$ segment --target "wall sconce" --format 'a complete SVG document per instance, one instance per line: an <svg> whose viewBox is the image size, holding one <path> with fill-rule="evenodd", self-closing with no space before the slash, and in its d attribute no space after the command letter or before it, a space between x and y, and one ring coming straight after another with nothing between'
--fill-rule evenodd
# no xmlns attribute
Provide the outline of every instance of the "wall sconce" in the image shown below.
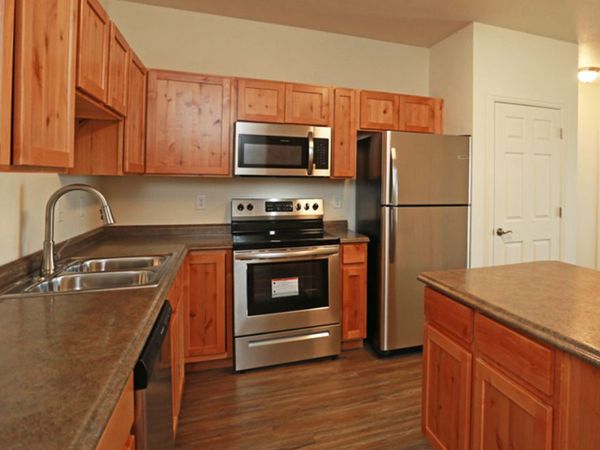
<svg viewBox="0 0 600 450"><path fill-rule="evenodd" d="M583 67L578 70L578 78L580 82L587 83L591 83L595 81L599 78L600 72L600 67Z"/></svg>

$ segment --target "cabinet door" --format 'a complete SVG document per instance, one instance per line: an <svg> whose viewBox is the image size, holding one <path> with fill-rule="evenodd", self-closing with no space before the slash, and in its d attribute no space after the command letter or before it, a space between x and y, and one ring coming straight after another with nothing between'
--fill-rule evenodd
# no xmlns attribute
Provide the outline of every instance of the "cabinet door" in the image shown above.
<svg viewBox="0 0 600 450"><path fill-rule="evenodd" d="M11 157L12 111L12 93L13 71L13 51L14 29L14 0L0 0L0 24L2 28L0 47L0 166L9 165Z"/></svg>
<svg viewBox="0 0 600 450"><path fill-rule="evenodd" d="M473 449L507 448L539 450L552 448L552 407L544 403L518 384L503 375L484 362L478 359L475 365L473 436Z"/></svg>
<svg viewBox="0 0 600 450"><path fill-rule="evenodd" d="M126 116L127 110L127 94L129 53L129 47L125 39L114 24L115 23L111 23L110 30L110 37L108 73L108 97L107 104L116 111Z"/></svg>
<svg viewBox="0 0 600 450"><path fill-rule="evenodd" d="M398 113L399 96L395 94L367 91L361 91L360 98L360 129L397 130L399 122Z"/></svg>
<svg viewBox="0 0 600 450"><path fill-rule="evenodd" d="M76 41L77 0L21 0L16 3L15 38L15 47L13 151L13 162L17 165L60 167L72 167L74 154Z"/></svg>
<svg viewBox="0 0 600 450"><path fill-rule="evenodd" d="M430 133L435 132L435 120L436 104L435 99L427 97L410 96L402 95L399 98L399 130L404 131Z"/></svg>
<svg viewBox="0 0 600 450"><path fill-rule="evenodd" d="M427 323L425 329L424 351L422 424L424 435L433 443L435 448L452 450L469 448L472 355L465 349Z"/></svg>
<svg viewBox="0 0 600 450"><path fill-rule="evenodd" d="M192 252L189 257L189 336L188 357L213 357L205 359L215 359L219 357L225 357L227 352L226 339L226 251L207 251L205 252Z"/></svg>
<svg viewBox="0 0 600 450"><path fill-rule="evenodd" d="M183 311L182 305L178 305L171 317L169 332L170 333L171 359L172 364L171 369L171 373L172 381L171 385L172 391L172 409L173 419L172 423L173 429L173 433L175 434L177 427L180 405L179 389L180 369L179 361L182 355L178 354L180 348L178 344L179 334L179 325L181 321L181 311Z"/></svg>
<svg viewBox="0 0 600 450"><path fill-rule="evenodd" d="M147 70L133 51L130 51L129 72L127 103L127 116L125 120L125 132L124 153L123 170L127 173L143 173L145 169L145 145L146 123L146 76Z"/></svg>
<svg viewBox="0 0 600 450"><path fill-rule="evenodd" d="M333 111L332 104L333 100L332 89L328 87L286 83L285 104L285 123L316 125L317 126L329 126L332 122L332 115Z"/></svg>
<svg viewBox="0 0 600 450"><path fill-rule="evenodd" d="M285 118L285 83L259 80L245 79L237 79L237 120L250 121L284 123Z"/></svg>
<svg viewBox="0 0 600 450"><path fill-rule="evenodd" d="M230 106L231 82L229 78L162 71L150 71L148 75L148 100L146 162L146 173L167 174L230 175L231 171L230 166Z"/></svg>
<svg viewBox="0 0 600 450"><path fill-rule="evenodd" d="M363 264L347 265L342 266L342 341L362 339L366 338L366 301L367 279L367 267Z"/></svg>
<svg viewBox="0 0 600 450"><path fill-rule="evenodd" d="M356 149L357 127L357 91L350 89L335 89L334 102L334 116L333 135L332 158L332 178L354 178L356 175Z"/></svg>
<svg viewBox="0 0 600 450"><path fill-rule="evenodd" d="M77 67L77 87L101 102L105 102L107 94L109 42L110 28L110 18L98 0L80 0L79 13L79 25Z"/></svg>

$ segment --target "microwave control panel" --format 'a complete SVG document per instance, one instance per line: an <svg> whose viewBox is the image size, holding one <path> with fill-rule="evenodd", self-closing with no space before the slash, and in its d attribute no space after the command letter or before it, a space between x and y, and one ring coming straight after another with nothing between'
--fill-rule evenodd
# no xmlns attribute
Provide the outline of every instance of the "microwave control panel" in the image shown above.
<svg viewBox="0 0 600 450"><path fill-rule="evenodd" d="M329 169L329 140L322 138L314 138L314 161L316 169Z"/></svg>

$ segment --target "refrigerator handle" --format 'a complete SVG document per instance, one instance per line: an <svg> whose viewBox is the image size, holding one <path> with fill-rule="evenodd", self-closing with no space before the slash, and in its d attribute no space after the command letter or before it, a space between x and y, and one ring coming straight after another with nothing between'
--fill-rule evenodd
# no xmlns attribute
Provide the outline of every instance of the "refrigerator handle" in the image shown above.
<svg viewBox="0 0 600 450"><path fill-rule="evenodd" d="M390 202L393 206L398 204L398 173L396 151L396 147L391 147L390 153L391 165L391 179Z"/></svg>
<svg viewBox="0 0 600 450"><path fill-rule="evenodd" d="M390 237L390 216L393 209L389 207L385 206L381 208L382 217L381 224L381 240L380 263L381 270L380 273L380 293L379 318L387 318L389 307L388 303L389 295L389 291L390 263L389 259ZM388 320L381 320L379 325L383 328L379 331L382 341L386 341L388 334ZM381 342L386 346L388 342Z"/></svg>
<svg viewBox="0 0 600 450"><path fill-rule="evenodd" d="M391 204L390 191L391 181L390 152L391 132L386 130L382 137L383 139L382 148L372 149L372 151L382 152L381 165L381 201L382 205L387 205Z"/></svg>
<svg viewBox="0 0 600 450"><path fill-rule="evenodd" d="M389 256L388 260L390 264L395 264L396 232L395 208L391 207L387 209L389 209L389 214L388 237L388 252Z"/></svg>

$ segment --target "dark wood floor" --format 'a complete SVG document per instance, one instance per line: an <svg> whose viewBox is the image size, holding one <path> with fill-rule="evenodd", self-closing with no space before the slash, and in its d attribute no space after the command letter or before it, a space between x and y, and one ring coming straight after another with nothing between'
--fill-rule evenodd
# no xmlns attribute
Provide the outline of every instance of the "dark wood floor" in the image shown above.
<svg viewBox="0 0 600 450"><path fill-rule="evenodd" d="M257 370L235 375L229 370L214 370L187 374L177 441L177 450L204 449L430 449L420 433L421 353L379 359L366 349L345 352L336 361L324 360Z"/></svg>

